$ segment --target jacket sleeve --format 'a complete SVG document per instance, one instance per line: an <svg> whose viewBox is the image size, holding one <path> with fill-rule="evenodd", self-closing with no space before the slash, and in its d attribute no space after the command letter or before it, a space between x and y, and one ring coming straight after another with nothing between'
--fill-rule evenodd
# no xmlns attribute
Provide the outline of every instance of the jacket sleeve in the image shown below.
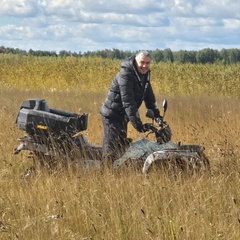
<svg viewBox="0 0 240 240"><path fill-rule="evenodd" d="M155 118L159 118L160 116L160 111L158 107L158 105L156 101L155 95L154 95L152 87L150 83L150 81L147 89L146 92L144 99L145 105L147 109L149 109L153 110Z"/></svg>
<svg viewBox="0 0 240 240"><path fill-rule="evenodd" d="M133 88L134 80L133 81L134 76L131 73L124 71L120 74L118 80L123 107L130 121L135 129L141 129L143 124L142 123L138 110L137 104L135 100L134 92Z"/></svg>

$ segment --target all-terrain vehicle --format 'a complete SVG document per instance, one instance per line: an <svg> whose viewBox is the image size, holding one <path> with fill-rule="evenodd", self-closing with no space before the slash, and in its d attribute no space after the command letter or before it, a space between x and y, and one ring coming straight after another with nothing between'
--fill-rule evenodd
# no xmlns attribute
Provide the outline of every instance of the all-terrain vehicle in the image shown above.
<svg viewBox="0 0 240 240"><path fill-rule="evenodd" d="M97 146L90 144L85 136L82 132L87 129L88 123L88 114L84 113L80 115L54 108L49 107L47 102L43 99L26 99L21 105L16 120L16 126L27 134L17 140L21 143L15 148L14 153L17 154L23 150L28 151L34 160L34 164L31 169L38 167L43 167L51 170L56 168L60 163L63 167L72 165L84 168L102 168L103 160L102 146ZM204 147L197 145L183 145L179 143L175 143L171 141L172 132L170 127L164 119L168 104L165 98L163 104L164 113L162 122L157 125L154 120L154 115L152 111L148 110L146 116L152 120L148 125L149 131L145 138L133 142L129 142L129 144L118 159L113 162L113 169L118 169L123 165L134 164L139 167L144 174L148 173L151 168L159 165L168 168L171 166L176 166L184 171L188 170L192 171L209 170L210 166L209 161L204 152ZM153 132L155 135L155 141L150 141L147 136Z"/></svg>

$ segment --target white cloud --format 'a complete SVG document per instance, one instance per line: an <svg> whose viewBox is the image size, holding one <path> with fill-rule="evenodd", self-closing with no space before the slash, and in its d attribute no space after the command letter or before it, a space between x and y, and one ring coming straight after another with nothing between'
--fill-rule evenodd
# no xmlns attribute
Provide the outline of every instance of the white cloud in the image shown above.
<svg viewBox="0 0 240 240"><path fill-rule="evenodd" d="M1 15L5 15L19 17L31 17L36 15L39 9L38 8L38 4L33 0L1 0L0 3L0 7L1 5L0 11Z"/></svg>
<svg viewBox="0 0 240 240"><path fill-rule="evenodd" d="M226 29L239 30L240 32L240 20L238 19L223 19L223 22Z"/></svg>
<svg viewBox="0 0 240 240"><path fill-rule="evenodd" d="M200 4L196 7L196 14L200 14L204 16L207 16L215 18L235 18L239 17L240 2L239 1L229 0L220 0L222 1L216 0L210 0L212 1L206 0L202 0Z"/></svg>
<svg viewBox="0 0 240 240"><path fill-rule="evenodd" d="M136 2L135 0L80 0L0 0L1 7L0 10L1 18L0 29L0 45L8 47L15 47L22 48L27 50L31 49L54 50L87 51L117 48L127 50L166 48L171 48L172 50L187 49L198 49L203 47L210 47L219 49L230 46L239 47L240 45L237 40L240 33L240 14L238 10L240 9L240 2L233 0L199 0L140 0Z"/></svg>

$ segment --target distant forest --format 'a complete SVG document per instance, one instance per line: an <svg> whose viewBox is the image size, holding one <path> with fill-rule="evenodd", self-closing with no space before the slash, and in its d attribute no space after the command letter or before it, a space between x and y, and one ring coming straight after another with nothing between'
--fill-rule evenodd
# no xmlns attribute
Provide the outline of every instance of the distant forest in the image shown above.
<svg viewBox="0 0 240 240"><path fill-rule="evenodd" d="M200 63L204 64L209 63L232 64L240 62L240 49L236 48L228 49L223 49L220 51L208 48L203 49L198 51L188 50L180 50L176 52L173 51L169 48L162 50L158 49L154 50L149 50L153 60L157 62L174 62L174 61L182 63ZM94 51L88 51L83 53L79 52L74 52L62 50L57 53L53 51L31 50L27 51L16 48L10 48L2 46L0 48L0 54L16 54L30 56L36 56L41 57L45 56L56 57L66 57L70 56L79 57L97 57L115 59L123 59L132 55L136 53L136 51L126 51L115 49L109 49Z"/></svg>

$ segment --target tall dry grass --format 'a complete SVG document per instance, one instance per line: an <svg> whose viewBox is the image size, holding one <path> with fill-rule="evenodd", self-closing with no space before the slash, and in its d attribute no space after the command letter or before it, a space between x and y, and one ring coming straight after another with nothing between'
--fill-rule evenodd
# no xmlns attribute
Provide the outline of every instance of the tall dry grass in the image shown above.
<svg viewBox="0 0 240 240"><path fill-rule="evenodd" d="M29 98L45 98L50 106L78 113L89 112L89 127L84 133L91 143L100 145L102 141L102 125L99 111L111 79L118 68L116 61L109 65L99 60L95 61L95 68L83 63L82 68L89 67L84 72L79 64L66 64L68 60L58 60L46 59L39 63L40 59L1 59L0 80L2 87L0 91L0 147L0 239L193 239L239 239L240 209L239 178L240 169L239 154L240 113L238 93L234 88L239 82L239 75L236 71L236 66L223 68L219 66L169 65L158 66L153 64L152 76L159 106L164 96L169 100L169 108L166 114L166 119L172 127L174 141L178 142L203 145L211 163L211 173L188 177L169 173L155 172L146 177L139 172L130 171L110 172L86 171L74 173L70 171L51 175L44 172L27 181L21 181L19 175L32 164L32 160L27 158L27 153L23 152L16 156L12 155L14 147L18 145L17 138L25 134L17 129L14 122L21 102ZM135 139L145 137L145 134L137 133L130 125L129 136ZM77 84L76 77L79 71L83 71L79 80L81 84ZM145 109L142 105L140 112L145 122ZM195 77L196 86L186 84ZM208 83L212 90L202 93L207 89ZM101 79L98 87L96 79ZM223 91L228 88L233 91L231 96L231 91ZM161 85L156 79L162 79ZM71 88L74 82L75 89ZM89 71L89 77L85 74ZM89 65L93 64L90 60ZM81 80L85 77L86 81Z"/></svg>
<svg viewBox="0 0 240 240"><path fill-rule="evenodd" d="M101 144L102 132L102 126L99 110L105 95L96 93L86 94L70 92L28 91L6 89L1 91L1 105L0 114L1 126L0 139L1 149L0 160L1 164L0 175L1 194L0 199L0 239L7 239L238 239L240 235L239 227L240 215L239 174L240 170L239 155L239 100L235 98L217 97L199 97L187 96L169 97L169 108L166 114L166 119L171 124L173 132L173 140L204 145L212 167L211 174L188 177L178 176L156 172L147 177L138 172L115 172L107 171L103 173L95 171L76 173L68 172L51 175L43 173L27 181L20 181L19 174L32 164L26 153L12 156L13 148L18 144L16 138L23 135L14 125L15 118L22 100L35 97L44 97L48 102L50 106L81 113L85 111L90 113L89 120L89 128L85 133L91 143ZM130 128L129 135L135 139L145 137ZM158 95L158 103L162 102L163 95ZM141 114L144 118L145 108L141 107Z"/></svg>
<svg viewBox="0 0 240 240"><path fill-rule="evenodd" d="M109 82L113 79L120 67L120 60L103 59L95 57L93 58L80 57L82 58L70 57L61 58L51 57L37 57L29 56L7 55L0 55L0 82L2 88L9 87L14 87L18 89L27 89L32 90L36 89L55 90L63 90L82 92L91 90L93 92L106 92L109 86ZM152 71L151 76L153 86L155 91L172 95L180 94L189 95L214 95L239 96L240 81L239 64L222 66L224 65L210 64L204 65L200 64L158 63L152 62L151 67Z"/></svg>

